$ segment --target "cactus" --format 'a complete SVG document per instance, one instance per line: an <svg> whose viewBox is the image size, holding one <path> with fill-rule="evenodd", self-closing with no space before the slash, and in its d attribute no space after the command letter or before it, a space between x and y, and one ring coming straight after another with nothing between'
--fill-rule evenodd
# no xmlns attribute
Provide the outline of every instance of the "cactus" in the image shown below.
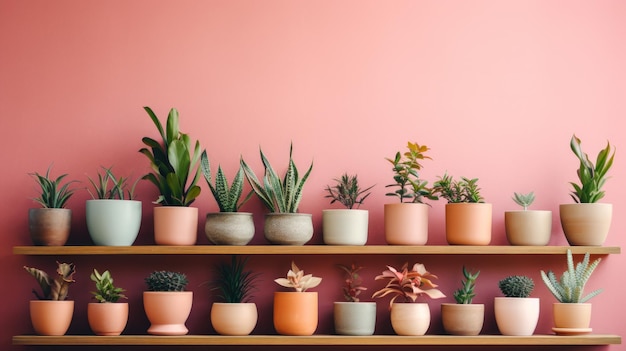
<svg viewBox="0 0 626 351"><path fill-rule="evenodd" d="M182 273L167 271L155 271L148 276L145 280L149 291L184 291L188 282L186 275Z"/></svg>
<svg viewBox="0 0 626 351"><path fill-rule="evenodd" d="M36 278L42 290L42 296L37 291L33 289L33 294L40 300L56 300L61 301L66 300L70 283L74 283L73 275L75 274L75 265L72 263L62 263L56 262L58 266L56 271L58 275L56 279L52 279L47 273L39 269L24 266L24 269L34 277Z"/></svg>
<svg viewBox="0 0 626 351"><path fill-rule="evenodd" d="M519 297L524 298L529 297L534 288L534 283L532 279L526 276L509 276L499 281L499 287L503 294L507 297Z"/></svg>
<svg viewBox="0 0 626 351"><path fill-rule="evenodd" d="M480 270L474 274L468 271L464 265L463 270L464 280L462 280L462 287L458 289L454 292L454 298L458 304L472 304L472 299L476 296L474 291L475 287L475 283L480 273Z"/></svg>
<svg viewBox="0 0 626 351"><path fill-rule="evenodd" d="M556 277L553 271L546 273L542 270L541 275L545 284L558 301L564 303L583 303L602 292L601 288L583 296L583 291L586 284L591 275L600 262L600 257L589 264L589 253L586 253L583 260L575 266L573 260L571 250L567 249L567 264L568 270L563 273L560 282Z"/></svg>

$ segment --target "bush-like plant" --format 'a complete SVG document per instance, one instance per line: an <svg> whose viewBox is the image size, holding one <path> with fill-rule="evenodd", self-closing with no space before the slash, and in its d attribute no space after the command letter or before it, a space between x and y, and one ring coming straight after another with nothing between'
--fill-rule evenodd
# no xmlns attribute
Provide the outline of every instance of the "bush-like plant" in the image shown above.
<svg viewBox="0 0 626 351"><path fill-rule="evenodd" d="M541 273L542 279L546 286L559 302L564 303L583 303L601 293L602 289L595 290L586 295L583 295L584 288L588 280L602 259L599 258L590 263L589 261L590 257L589 253L586 253L583 260L574 266L573 258L571 250L567 249L567 270L563 272L559 281L551 270L546 273L542 270Z"/></svg>
<svg viewBox="0 0 626 351"><path fill-rule="evenodd" d="M92 293L97 301L101 303L113 303L117 302L121 298L127 298L123 293L125 290L119 287L115 287L113 283L113 279L109 271L105 270L101 275L95 268L89 278L95 283L96 291Z"/></svg>
<svg viewBox="0 0 626 351"><path fill-rule="evenodd" d="M405 263L400 270L390 266L379 275L375 277L375 280L388 280L385 287L375 292L372 296L374 298L381 298L390 295L394 296L390 299L389 309L397 298L402 298L407 302L415 302L420 295L425 295L433 299L442 298L446 296L439 290L435 288L439 285L432 283L432 279L437 277L426 270L424 265L419 263L414 264L411 270L408 269L408 263Z"/></svg>
<svg viewBox="0 0 626 351"><path fill-rule="evenodd" d="M64 208L68 200L73 196L75 189L69 188L70 184L76 181L69 181L62 185L61 184L62 180L69 174L63 174L55 179L50 178L50 172L52 165L50 165L44 176L36 172L28 174L33 177L40 188L40 196L32 200L38 203L44 208Z"/></svg>
<svg viewBox="0 0 626 351"><path fill-rule="evenodd" d="M102 173L98 172L97 181L88 176L89 181L95 190L93 194L88 188L88 191L93 199L118 199L122 200L126 199L130 200L134 200L134 192L136 185L140 179L137 179L130 189L126 189L128 178L118 177L115 176L112 171L112 167L107 168L103 167L101 168L105 171ZM111 182L112 187L109 190L109 182Z"/></svg>
<svg viewBox="0 0 626 351"><path fill-rule="evenodd" d="M185 274L177 272L167 271L153 271L145 280L149 291L184 291L188 283L188 280Z"/></svg>
<svg viewBox="0 0 626 351"><path fill-rule="evenodd" d="M530 278L526 276L521 276L510 276L503 279L499 281L499 287L501 291L506 297L510 297L525 298L529 297L532 292L534 288L534 281Z"/></svg>
<svg viewBox="0 0 626 351"><path fill-rule="evenodd" d="M144 175L142 179L147 179L156 186L161 194L154 203L170 206L190 206L200 194L201 189L197 184L199 177L200 170L198 166L201 152L198 140L193 148L189 136L179 131L179 113L174 107L169 112L165 131L158 118L149 107L144 107L159 132L162 139L161 143L149 137L143 137L142 142L149 148L143 148L138 151L145 155L150 161L153 172ZM188 181L191 176L191 182Z"/></svg>
<svg viewBox="0 0 626 351"><path fill-rule="evenodd" d="M407 146L408 151L402 153L398 151L393 159L385 158L393 165L392 169L394 173L394 178L395 183L387 185L385 187L397 187L398 189L393 192L387 193L386 196L391 196L398 197L401 203L405 201L413 203L423 203L423 197L433 200L438 199L427 186L427 181L420 179L418 171L422 169L421 160L428 159L432 159L424 154L430 149L425 145L420 145L416 143L408 142Z"/></svg>
<svg viewBox="0 0 626 351"><path fill-rule="evenodd" d="M514 192L514 195L512 199L513 199L515 203L522 207L523 207L524 211L526 211L530 205L534 202L535 198L535 196L533 192L531 192L527 194L523 194Z"/></svg>
<svg viewBox="0 0 626 351"><path fill-rule="evenodd" d="M260 149L260 156L265 169L263 180L262 182L257 178L254 172L245 162L242 157L240 162L246 177L253 190L262 202L270 212L279 213L296 213L300 202L302 198L302 189L312 170L313 162L310 166L305 174L300 179L298 170L292 158L293 145L291 143L290 147L288 168L282 180Z"/></svg>
<svg viewBox="0 0 626 351"><path fill-rule="evenodd" d="M247 196L240 203L239 201L243 192L244 173L240 166L230 186L228 185L228 181L221 167L218 164L218 169L216 175L215 180L213 185L212 174L210 164L206 151L203 151L201 155L201 169L204 177L221 212L237 212L241 206L249 200L253 193L249 192Z"/></svg>
<svg viewBox="0 0 626 351"><path fill-rule="evenodd" d="M278 284L283 287L292 288L297 292L305 292L307 289L317 287L323 279L319 277L315 277L310 274L305 275L303 270L300 270L292 260L291 268L288 272L286 278L278 278L274 280Z"/></svg>
<svg viewBox="0 0 626 351"><path fill-rule="evenodd" d="M570 147L580 162L579 168L577 172L580 184L569 182L574 189L570 194L576 203L595 203L604 197L605 193L602 189L607 179L606 175L613 163L615 152L611 153L611 145L607 141L607 146L598 153L595 165L589 158L587 154L583 152L580 139L573 135L570 142Z"/></svg>
<svg viewBox="0 0 626 351"><path fill-rule="evenodd" d="M344 297L348 302L359 302L360 300L359 295L364 291L368 289L362 285L362 280L358 272L363 268L353 263L349 266L340 264L336 265L345 273L344 285L342 289Z"/></svg>
<svg viewBox="0 0 626 351"><path fill-rule="evenodd" d="M230 263L221 263L216 266L216 277L211 283L211 291L218 291L217 298L223 302L228 303L243 303L247 302L253 297L252 292L256 289L255 284L260 274L245 269L248 262L248 257L240 259L233 255L231 259Z"/></svg>
<svg viewBox="0 0 626 351"><path fill-rule="evenodd" d="M45 272L39 269L25 266L23 268L37 280L42 292L41 296L35 289L31 290L38 300L49 300L62 301L67 299L69 287L75 281L73 277L75 273L75 265L72 263L61 263L57 262L57 277L53 279Z"/></svg>
<svg viewBox="0 0 626 351"><path fill-rule="evenodd" d="M480 189L477 184L478 178L469 179L465 177L461 177L460 180L454 180L452 176L449 176L447 173L434 183L433 193L437 194L445 199L450 203L483 203L484 199L480 193Z"/></svg>
<svg viewBox="0 0 626 351"><path fill-rule="evenodd" d="M455 299L458 304L471 304L475 295L476 295L474 291L475 287L475 283L480 273L480 271L472 273L467 270L465 266L463 266L463 273L464 279L461 281L462 287L456 290L453 295Z"/></svg>
<svg viewBox="0 0 626 351"><path fill-rule="evenodd" d="M329 194L324 197L333 199L329 202L332 204L336 202L340 203L348 209L353 209L356 204L356 208L358 208L362 205L365 199L371 194L370 190L375 186L373 185L365 189L361 189L358 183L357 175L349 176L346 172L338 179L334 179L336 183L334 186L327 185L326 189Z"/></svg>

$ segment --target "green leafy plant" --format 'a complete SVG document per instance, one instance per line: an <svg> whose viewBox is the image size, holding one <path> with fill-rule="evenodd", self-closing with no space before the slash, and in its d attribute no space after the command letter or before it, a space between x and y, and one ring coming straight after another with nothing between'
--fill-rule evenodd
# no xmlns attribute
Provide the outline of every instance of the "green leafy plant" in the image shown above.
<svg viewBox="0 0 626 351"><path fill-rule="evenodd" d="M68 200L73 196L75 189L69 188L70 184L76 181L71 181L61 184L62 180L69 174L63 174L55 179L51 179L50 172L52 165L50 165L44 176L36 172L32 173L29 173L40 187L40 196L32 200L38 203L44 208L64 208Z"/></svg>
<svg viewBox="0 0 626 351"><path fill-rule="evenodd" d="M580 183L569 182L574 189L570 194L576 203L595 203L604 197L605 193L602 189L607 179L606 175L613 163L615 152L611 153L611 145L607 141L607 146L598 153L595 165L589 158L587 154L583 152L580 139L573 135L570 142L570 147L580 162L579 168L577 172Z"/></svg>
<svg viewBox="0 0 626 351"><path fill-rule="evenodd" d="M546 286L559 302L564 303L583 303L596 296L602 292L602 289L595 290L585 296L583 292L585 285L595 269L602 260L599 258L590 263L590 256L587 252L582 261L575 265L574 264L571 250L567 249L567 269L562 275L560 279L557 279L555 273L551 271L545 273L542 269L541 273L542 279Z"/></svg>
<svg viewBox="0 0 626 351"><path fill-rule="evenodd" d="M38 300L47 300L62 301L67 299L69 287L75 281L73 277L75 273L75 265L72 263L61 263L57 262L56 278L52 278L45 272L39 269L25 266L23 268L37 280L42 292L41 296L35 289L31 290Z"/></svg>
<svg viewBox="0 0 626 351"><path fill-rule="evenodd" d="M219 164L214 183L213 181L210 163L206 151L203 151L201 155L201 169L204 177L221 212L237 212L241 206L249 200L253 193L252 190L240 203L239 201L243 192L244 173L240 166L230 186L228 185L228 181L222 169Z"/></svg>
<svg viewBox="0 0 626 351"><path fill-rule="evenodd" d="M420 179L418 171L422 169L421 161L427 159L432 159L424 154L430 149L425 145L420 145L416 143L408 142L407 146L408 150L402 154L399 150L393 159L385 158L393 165L392 170L394 174L393 178L395 183L387 185L385 187L397 187L398 189L393 192L387 193L386 196L391 196L398 197L401 203L406 202L419 203L423 203L423 197L433 200L438 199L427 186L427 181Z"/></svg>
<svg viewBox="0 0 626 351"><path fill-rule="evenodd" d="M342 289L345 300L349 302L359 302L360 300L359 296L362 292L367 290L367 288L363 286L363 282L358 272L364 267L356 265L354 263L349 266L341 264L338 264L337 267L341 269L345 274L344 285Z"/></svg>
<svg viewBox="0 0 626 351"><path fill-rule="evenodd" d="M353 209L354 207L359 208L367 197L371 194L370 190L375 186L373 185L365 189L361 189L358 183L357 175L350 176L345 172L340 178L336 178L334 186L327 185L326 189L329 194L324 197L332 199L330 203L332 204L338 202L345 206L348 209Z"/></svg>
<svg viewBox="0 0 626 351"><path fill-rule="evenodd" d="M372 298L381 298L390 295L394 296L390 299L389 309L397 298L402 298L407 302L415 302L420 295L425 295L433 299L442 298L446 296L439 290L435 288L439 285L433 284L432 279L437 277L426 270L424 265L419 263L414 264L411 270L408 269L408 263L405 263L399 271L390 265L379 275L375 277L375 280L388 280L385 287L373 293Z"/></svg>
<svg viewBox="0 0 626 351"><path fill-rule="evenodd" d="M477 184L478 178L469 179L465 177L461 177L460 180L454 180L452 176L449 176L447 173L434 183L433 193L438 194L450 203L483 203L484 199L480 193L480 189Z"/></svg>
<svg viewBox="0 0 626 351"><path fill-rule="evenodd" d="M274 280L278 285L288 288L293 288L297 292L304 292L308 289L316 287L322 282L322 278L318 277L315 277L311 274L305 275L303 270L300 270L292 260L291 268L288 272L286 278L278 278Z"/></svg>
<svg viewBox="0 0 626 351"><path fill-rule="evenodd" d="M288 168L282 180L275 171L266 157L260 149L260 156L265 169L263 183L257 178L253 171L242 158L240 162L246 177L254 192L270 212L279 213L296 213L300 202L302 198L302 189L312 170L313 162L310 166L305 174L300 179L298 170L292 158L293 145L291 143L290 147Z"/></svg>
<svg viewBox="0 0 626 351"><path fill-rule="evenodd" d="M514 193L513 199L515 203L523 207L524 211L526 211L530 205L534 202L535 198L535 196L533 192L527 193L529 194Z"/></svg>
<svg viewBox="0 0 626 351"><path fill-rule="evenodd" d="M200 170L198 166L201 152L198 140L193 148L189 136L179 131L179 113L174 107L169 111L165 131L158 118L149 107L144 107L159 132L162 139L161 143L149 137L143 137L142 142L148 147L138 150L150 160L153 172L146 174L141 178L148 180L158 188L160 195L154 203L170 206L190 206L200 194L201 189L197 184L199 177Z"/></svg>
<svg viewBox="0 0 626 351"><path fill-rule="evenodd" d="M145 282L147 285L149 291L184 291L188 283L188 280L185 274L177 272L167 271L153 271L149 276L145 278Z"/></svg>
<svg viewBox="0 0 626 351"><path fill-rule="evenodd" d="M128 298L122 293L126 290L118 287L115 287L113 283L113 279L109 271L105 270L101 275L95 268L89 278L94 282L96 287L96 291L92 292L95 299L101 303L113 303L117 302L121 298Z"/></svg>
<svg viewBox="0 0 626 351"><path fill-rule="evenodd" d="M123 200L125 199L134 200L134 193L136 185L140 179L137 179L130 189L126 189L128 178L120 177L116 177L112 171L112 167L107 168L103 167L101 168L105 171L102 173L98 172L97 181L88 176L88 179L94 189L93 193L88 189L89 192L93 199L118 199ZM109 190L109 183L111 183L111 187Z"/></svg>
<svg viewBox="0 0 626 351"><path fill-rule="evenodd" d="M529 297L532 292L534 288L534 282L530 277L517 275L515 276L509 276L499 281L499 287L502 293L507 297L525 298Z"/></svg>
<svg viewBox="0 0 626 351"><path fill-rule="evenodd" d="M218 291L217 298L223 302L228 303L243 303L247 302L253 297L252 293L256 288L255 284L260 274L245 269L248 262L248 258L239 258L234 254L229 263L224 262L217 265L216 270L216 277L211 283L212 286L211 291Z"/></svg>
<svg viewBox="0 0 626 351"><path fill-rule="evenodd" d="M462 287L456 290L453 295L455 299L458 304L471 304L475 295L475 284L480 272L472 273L463 266L463 273L464 279L461 281Z"/></svg>

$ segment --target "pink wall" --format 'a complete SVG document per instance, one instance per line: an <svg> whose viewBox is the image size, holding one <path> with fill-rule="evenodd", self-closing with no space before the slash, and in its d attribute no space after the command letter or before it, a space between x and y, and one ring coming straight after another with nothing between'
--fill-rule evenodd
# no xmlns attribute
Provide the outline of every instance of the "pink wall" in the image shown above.
<svg viewBox="0 0 626 351"><path fill-rule="evenodd" d="M84 184L102 164L137 177L149 170L147 161L138 152L142 136L157 136L142 106L150 106L164 119L170 106L180 109L182 129L201 141L212 161L232 175L241 155L260 171L259 145L278 168L286 163L290 140L294 143L295 160L303 168L314 159L314 170L306 186L301 212L313 213L316 233L312 243L321 244L321 210L329 206L323 188L343 172L358 173L363 184L377 184L364 208L370 210L370 244L384 244L382 203L395 201L384 196L384 186L392 181L390 168L385 160L411 140L433 148L423 176L431 180L445 172L479 178L485 198L494 205L493 244L506 244L502 212L516 207L510 198L513 192L536 191L535 208L554 211L553 246L566 244L558 220L558 204L570 202L568 182L574 180L577 163L567 144L573 132L583 139L584 148L594 155L609 140L619 149L605 200L614 204L615 219L606 245L626 247L624 211L626 202L620 180L626 176L622 155L626 109L626 3L619 1L277 1L55 1L0 1L0 97L4 171L0 189L5 199L0 224L4 231L0 270L5 281L0 348L10 349L10 335L31 333L27 309L32 280L20 268L25 264L52 268L56 258L75 261L79 274L71 296L79 304L70 333L88 333L85 310L92 288L88 273L94 268L112 270L117 282L128 290L132 309L128 333L144 333L148 325L141 307L142 278L155 269L178 269L189 273L196 298L189 326L194 334L213 333L208 320L211 297L201 283L210 278L210 267L219 257L24 257L11 255L13 245L28 245L26 214L36 193L28 172L42 172L54 161L53 174L67 173ZM550 304L554 301L540 281L539 269L561 269L564 258L504 257L294 257L303 270L325 277L321 288L320 333L331 333L331 302L339 299L339 273L332 267L336 262L367 261L364 277L369 280L388 264L401 265L405 260L422 262L439 277L440 288L451 297L463 263L482 271L476 301L487 303L486 333L497 333L491 305L500 278L510 274L527 274L536 279L535 296L542 297L542 314L537 333L550 333ZM614 308L608 301L622 301L624 255L607 256L588 286L607 289L594 303L593 332L625 335L623 303ZM271 333L271 291L277 289L272 280L286 273L291 257L252 257L253 261L264 273L263 291L256 295L262 318L256 333ZM89 244L83 213L87 192L81 190L68 204L75 211L71 244ZM151 209L156 193L149 183L139 185L139 197L144 203L144 220L138 243L151 244ZM444 244L444 201L432 203L430 244ZM201 214L217 209L203 181L204 192L196 203ZM256 244L265 243L260 230L263 209L255 198L245 209L255 212L258 226ZM380 301L378 333L391 333L384 302ZM440 333L439 300L430 302L434 321L429 333ZM199 229L199 244L209 243ZM370 281L370 292L380 286ZM620 346L596 349L621 350Z"/></svg>

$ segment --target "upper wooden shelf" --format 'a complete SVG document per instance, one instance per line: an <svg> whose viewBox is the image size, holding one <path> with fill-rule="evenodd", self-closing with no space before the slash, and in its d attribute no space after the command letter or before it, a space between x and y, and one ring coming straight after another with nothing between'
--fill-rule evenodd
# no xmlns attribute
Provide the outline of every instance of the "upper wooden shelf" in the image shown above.
<svg viewBox="0 0 626 351"><path fill-rule="evenodd" d="M622 253L620 247L588 246L512 246L508 245L498 246L493 245L485 246L468 246L434 245L417 246L383 245L347 246L321 245L287 246L279 245L255 245L239 246L205 245L183 246L148 245L139 246L16 246L12 249L14 254L23 255L226 255L237 254L258 255L307 254L317 255L324 254L423 254L450 255L526 255L554 255L565 254L567 249L571 249L573 254L583 254L587 253L599 255L616 254Z"/></svg>

